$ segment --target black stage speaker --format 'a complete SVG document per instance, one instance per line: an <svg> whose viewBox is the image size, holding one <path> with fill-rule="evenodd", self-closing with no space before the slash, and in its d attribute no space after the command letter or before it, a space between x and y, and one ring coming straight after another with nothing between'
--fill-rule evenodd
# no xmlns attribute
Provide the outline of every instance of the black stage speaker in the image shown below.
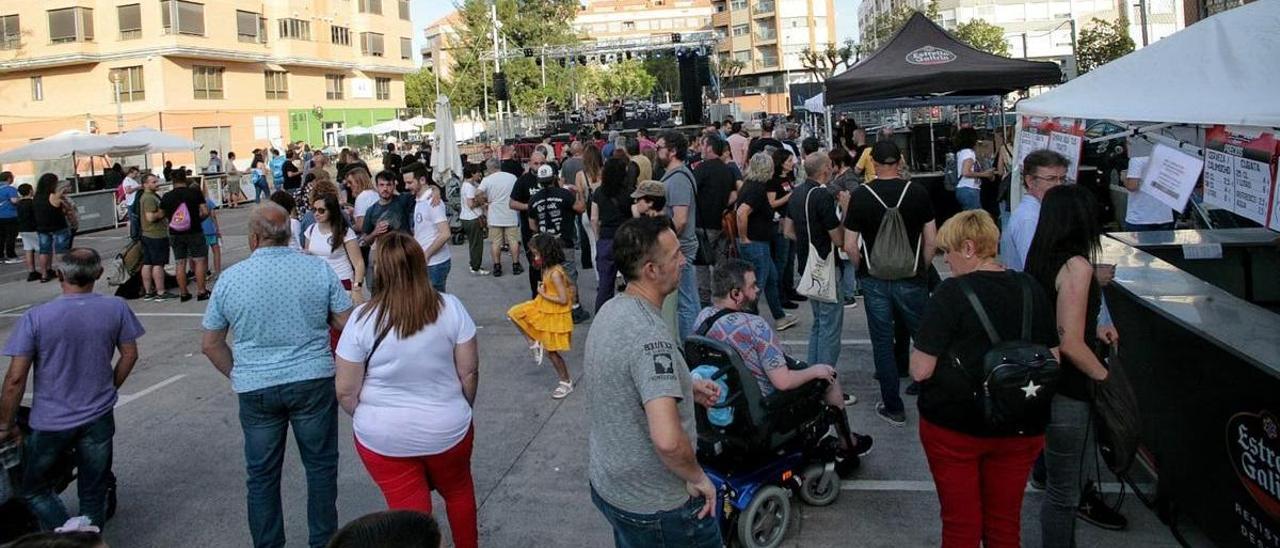
<svg viewBox="0 0 1280 548"><path fill-rule="evenodd" d="M708 86L712 84L711 68L708 55L699 55L697 58L697 73L700 85L704 86Z"/></svg>
<svg viewBox="0 0 1280 548"><path fill-rule="evenodd" d="M691 52L678 57L678 61L680 80L680 87L683 106L683 124L700 124L703 118L702 109L702 95L698 72L699 56Z"/></svg>
<svg viewBox="0 0 1280 548"><path fill-rule="evenodd" d="M509 96L505 74L502 72L496 72L493 77L494 88L496 99L500 101L505 101L509 100Z"/></svg>

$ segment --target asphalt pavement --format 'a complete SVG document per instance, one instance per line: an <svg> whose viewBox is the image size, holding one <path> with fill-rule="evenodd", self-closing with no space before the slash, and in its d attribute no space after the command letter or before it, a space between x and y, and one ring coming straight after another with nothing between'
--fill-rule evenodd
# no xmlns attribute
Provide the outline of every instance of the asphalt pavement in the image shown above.
<svg viewBox="0 0 1280 548"><path fill-rule="evenodd" d="M227 382L200 353L201 318L205 303L130 302L148 332L139 342L141 360L123 388L117 408L114 469L119 481L119 511L107 528L107 539L115 548L230 547L250 545L246 518L242 436L238 422L236 399ZM464 246L454 246L448 289L461 298L479 328L481 375L475 411L476 434L473 460L482 547L611 546L611 531L591 503L586 477L587 427L584 385L562 402L549 399L557 380L549 366L534 366L522 337L504 316L508 307L529 297L526 276L477 277L468 273ZM831 507L811 508L794 499L795 518L784 547L838 546L897 547L936 546L941 541L938 503L915 427L918 417L908 396L908 427L893 427L877 418L873 409L878 397L863 309L847 309L839 369L844 386L861 400L848 410L855 430L874 435L877 444L855 479L845 482L838 500ZM339 518L342 523L386 507L354 451L349 417L340 417ZM1130 495L1122 512L1131 520L1128 532L1109 532L1081 523L1077 533L1080 546L1117 547L1178 546L1156 516ZM57 296L57 283L26 282L22 265L0 265L0 337L7 338L22 310ZM285 464L282 493L289 546L306 546L305 476L292 443ZM226 267L247 256L246 209L219 210L224 236L223 260ZM98 248L109 261L127 241L124 228L77 236L77 244ZM1038 509L1044 493L1029 490L1023 508L1023 543L1039 546ZM800 325L781 334L791 351L803 356L811 319L807 303L798 310ZM574 378L582 378L582 352L589 323L578 326L567 360ZM583 272L581 294L594 296L594 275ZM435 513L444 526L444 506L437 496ZM74 486L63 496L75 513ZM103 279L97 289L105 294L114 290Z"/></svg>

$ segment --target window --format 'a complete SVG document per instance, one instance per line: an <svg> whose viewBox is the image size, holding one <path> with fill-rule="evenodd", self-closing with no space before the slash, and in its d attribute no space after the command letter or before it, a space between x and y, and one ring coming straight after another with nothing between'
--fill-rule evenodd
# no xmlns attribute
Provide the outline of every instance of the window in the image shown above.
<svg viewBox="0 0 1280 548"><path fill-rule="evenodd" d="M412 38L402 37L400 39L400 58L403 60L412 60Z"/></svg>
<svg viewBox="0 0 1280 548"><path fill-rule="evenodd" d="M183 34L203 36L205 32L203 12L203 4L182 0L161 0L162 26L166 34ZM176 32L174 28L172 22L177 21Z"/></svg>
<svg viewBox="0 0 1280 548"><path fill-rule="evenodd" d="M747 9L748 5L747 0L731 0L731 10L743 10Z"/></svg>
<svg viewBox="0 0 1280 548"><path fill-rule="evenodd" d="M193 65L194 93L194 99L224 99L223 86L223 77L224 67L205 66Z"/></svg>
<svg viewBox="0 0 1280 548"><path fill-rule="evenodd" d="M237 26L238 41L248 43L267 43L267 36L265 30L265 19L259 13L236 10Z"/></svg>
<svg viewBox="0 0 1280 548"><path fill-rule="evenodd" d="M363 55L376 56L380 57L384 55L384 48L383 35L379 33L366 33L360 33L361 51Z"/></svg>
<svg viewBox="0 0 1280 548"><path fill-rule="evenodd" d="M350 44L350 33L349 28L337 26L331 26L331 43L338 45L349 46Z"/></svg>
<svg viewBox="0 0 1280 548"><path fill-rule="evenodd" d="M141 37L142 31L140 8L140 4L131 4L127 5L122 5L117 7L120 38L122 40L136 39Z"/></svg>
<svg viewBox="0 0 1280 548"><path fill-rule="evenodd" d="M141 101L145 99L145 95L143 75L143 66L131 66L111 69L110 76L112 83L119 77L119 98L120 102L128 102Z"/></svg>
<svg viewBox="0 0 1280 548"><path fill-rule="evenodd" d="M746 36L749 32L749 28L747 24L741 24L732 26L732 33L734 37L741 36Z"/></svg>
<svg viewBox="0 0 1280 548"><path fill-rule="evenodd" d="M358 11L361 13L368 13L382 15L382 0L358 0Z"/></svg>
<svg viewBox="0 0 1280 548"><path fill-rule="evenodd" d="M738 51L735 51L733 55L735 60L739 61L745 64L749 64L751 61L751 54L749 50L742 50Z"/></svg>
<svg viewBox="0 0 1280 548"><path fill-rule="evenodd" d="M43 101L44 97L42 78L41 76L30 77L32 98L33 101Z"/></svg>
<svg viewBox="0 0 1280 548"><path fill-rule="evenodd" d="M333 100L342 100L344 97L344 76L337 74L326 74L326 99Z"/></svg>
<svg viewBox="0 0 1280 548"><path fill-rule="evenodd" d="M311 40L310 29L310 22L299 19L286 18L279 21L279 38L284 39Z"/></svg>
<svg viewBox="0 0 1280 548"><path fill-rule="evenodd" d="M19 15L15 14L13 15L0 16L0 50L9 49L16 49L20 43Z"/></svg>
<svg viewBox="0 0 1280 548"><path fill-rule="evenodd" d="M288 99L288 87L287 72L279 71L264 71L265 79L266 99Z"/></svg>
<svg viewBox="0 0 1280 548"><path fill-rule="evenodd" d="M55 44L82 41L93 41L93 9L81 7L67 8L47 11L48 15L51 42Z"/></svg>
<svg viewBox="0 0 1280 548"><path fill-rule="evenodd" d="M409 0L398 0L398 7L399 19L407 21L411 20L410 11L410 4Z"/></svg>
<svg viewBox="0 0 1280 548"><path fill-rule="evenodd" d="M389 100L391 93L391 79L379 77L380 78L375 78L376 98L378 100Z"/></svg>

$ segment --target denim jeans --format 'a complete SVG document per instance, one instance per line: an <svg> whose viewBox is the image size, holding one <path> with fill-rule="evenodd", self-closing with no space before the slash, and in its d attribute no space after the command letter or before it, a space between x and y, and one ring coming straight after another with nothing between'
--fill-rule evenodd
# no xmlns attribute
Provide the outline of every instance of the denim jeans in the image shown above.
<svg viewBox="0 0 1280 548"><path fill-rule="evenodd" d="M848 298L853 296L857 290L857 280L856 269L849 260L843 259L838 261L838 265L840 269L839 291L843 298Z"/></svg>
<svg viewBox="0 0 1280 548"><path fill-rule="evenodd" d="M817 299L810 298L814 322L810 332L807 360L809 364L828 364L834 367L838 360L841 351L840 338L842 332L844 311L842 300L833 303L823 302ZM842 294L837 292L838 297Z"/></svg>
<svg viewBox="0 0 1280 548"><path fill-rule="evenodd" d="M905 408L899 392L899 373L894 354L895 309L906 324L911 337L915 335L928 299L928 289L925 280L919 277L900 280L882 280L865 274L859 280L862 290L876 374L886 411L893 412L902 412Z"/></svg>
<svg viewBox="0 0 1280 548"><path fill-rule="evenodd" d="M686 263L681 270L678 291L677 314L677 327L679 340L682 341L692 333L695 327L694 323L700 310L700 304L698 296L698 285L695 267L692 258L687 257Z"/></svg>
<svg viewBox="0 0 1280 548"><path fill-rule="evenodd" d="M782 234L781 226L774 235L771 247L771 255L777 277L777 283L779 295L784 298L794 293L794 273L788 274L788 267L794 270L793 242Z"/></svg>
<svg viewBox="0 0 1280 548"><path fill-rule="evenodd" d="M1089 435L1090 403L1059 394L1051 400L1050 419L1045 435L1044 459L1047 476L1045 496L1041 505L1040 516L1042 536L1042 546L1046 548L1070 548L1076 546L1074 534L1077 508L1081 497L1081 482L1084 461L1092 461L1084 456L1093 448Z"/></svg>
<svg viewBox="0 0 1280 548"><path fill-rule="evenodd" d="M752 264L755 271L758 284L763 291L767 302L775 320L780 319L785 315L781 304L776 275L770 253L769 245L765 242L738 243L739 254L742 259Z"/></svg>
<svg viewBox="0 0 1280 548"><path fill-rule="evenodd" d="M72 238L71 228L64 228L53 232L37 232L38 238L39 253L42 255L60 255L70 250Z"/></svg>
<svg viewBox="0 0 1280 548"><path fill-rule="evenodd" d="M445 262L435 265L428 266L428 272L431 285L440 293L445 293L446 283L451 267L451 260L446 260Z"/></svg>
<svg viewBox="0 0 1280 548"><path fill-rule="evenodd" d="M963 187L957 188L955 192L956 198L960 205L962 211L982 209L981 197L981 193L980 189L974 188Z"/></svg>
<svg viewBox="0 0 1280 548"><path fill-rule="evenodd" d="M245 439L244 446L247 474L247 507L250 531L255 548L279 548L285 546L280 489L282 466L287 443L287 433L291 424L301 460L306 471L309 547L316 548L325 546L337 528L336 500L337 496L338 433L337 404L333 377L326 377L274 386L239 394L239 416Z"/></svg>
<svg viewBox="0 0 1280 548"><path fill-rule="evenodd" d="M696 517L703 504L702 498L691 498L683 505L675 509L648 514L636 514L619 509L604 501L592 486L591 491L592 501L612 527L616 548L721 548L723 544L718 520L713 514L701 519Z"/></svg>
<svg viewBox="0 0 1280 548"><path fill-rule="evenodd" d="M597 240L596 245L595 265L598 278L594 308L597 314L601 306L615 295L616 287L617 268L613 258L613 238Z"/></svg>
<svg viewBox="0 0 1280 548"><path fill-rule="evenodd" d="M77 487L79 502L79 514L89 517L94 526L103 527L106 516L108 481L112 460L115 428L113 412L109 412L83 425L64 431L33 431L25 440L24 468L22 481L24 498L39 521L42 530L51 530L64 524L70 517L67 509L47 476L60 457L72 448L76 449Z"/></svg>

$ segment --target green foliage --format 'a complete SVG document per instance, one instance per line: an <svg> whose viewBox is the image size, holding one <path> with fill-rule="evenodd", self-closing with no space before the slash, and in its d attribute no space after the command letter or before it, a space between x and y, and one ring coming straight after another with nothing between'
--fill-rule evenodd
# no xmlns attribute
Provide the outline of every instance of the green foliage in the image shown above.
<svg viewBox="0 0 1280 548"><path fill-rule="evenodd" d="M1134 51L1135 45L1127 30L1127 25L1123 19L1113 22L1109 22L1094 18L1086 28L1081 32L1077 41L1076 55L1077 69L1082 74Z"/></svg>
<svg viewBox="0 0 1280 548"><path fill-rule="evenodd" d="M877 16L867 28L861 30L860 54L869 54L880 48L894 36L918 10L903 6L898 9ZM922 12L930 19L936 22L940 21L939 9L936 0L931 0Z"/></svg>
<svg viewBox="0 0 1280 548"><path fill-rule="evenodd" d="M616 98L629 99L648 97L654 89L658 79L646 70L643 64L636 60L629 60L609 65L590 66L586 70L579 89L586 97L605 102Z"/></svg>
<svg viewBox="0 0 1280 548"><path fill-rule="evenodd" d="M805 69L812 74L817 81L824 81L831 76L839 67L848 67L853 62L855 49L852 40L848 40L838 47L835 43L827 43L823 49L815 50L806 47L801 51L800 60Z"/></svg>
<svg viewBox="0 0 1280 548"><path fill-rule="evenodd" d="M435 102L435 85L434 74L430 67L423 67L417 71L405 75L406 106L412 108L432 107Z"/></svg>
<svg viewBox="0 0 1280 548"><path fill-rule="evenodd" d="M653 91L663 97L669 93L672 101L680 100L681 95L678 65L670 56L656 57L649 57L643 61L644 69L655 78L655 85Z"/></svg>
<svg viewBox="0 0 1280 548"><path fill-rule="evenodd" d="M955 37L976 49L985 52L1006 57L1010 57L1009 47L1004 35L1003 29L982 19L973 19L957 26L952 32Z"/></svg>

